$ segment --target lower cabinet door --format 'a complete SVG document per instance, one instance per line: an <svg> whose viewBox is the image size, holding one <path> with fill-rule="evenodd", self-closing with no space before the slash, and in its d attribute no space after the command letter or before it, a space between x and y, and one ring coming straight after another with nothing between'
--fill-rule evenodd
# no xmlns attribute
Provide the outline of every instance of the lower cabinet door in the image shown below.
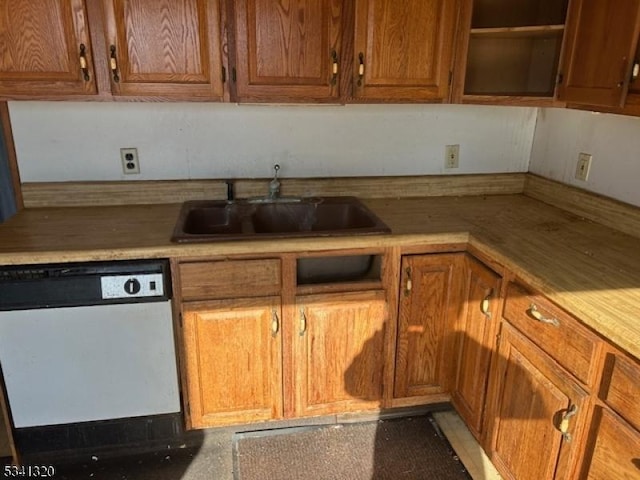
<svg viewBox="0 0 640 480"><path fill-rule="evenodd" d="M387 319L387 304L384 291L366 291L361 292L300 296L296 298L296 326L292 331L294 381L295 416L311 416L379 408L382 400L382 393L386 323Z"/></svg>
<svg viewBox="0 0 640 480"><path fill-rule="evenodd" d="M602 480L625 480L640 479L640 433L607 409L597 409L595 417L595 443L592 457L589 463L585 465L586 472L583 478Z"/></svg>
<svg viewBox="0 0 640 480"><path fill-rule="evenodd" d="M473 258L465 257L464 281L465 302L457 334L459 351L455 386L452 395L452 401L456 409L476 438L482 442L486 394L492 354L495 345L496 327L499 320L499 296L501 280L497 274Z"/></svg>
<svg viewBox="0 0 640 480"><path fill-rule="evenodd" d="M190 428L200 428L219 425L249 423L282 417L282 371L281 306L279 297L260 298L184 303L183 310L184 366L186 370L188 401L187 414Z"/></svg>
<svg viewBox="0 0 640 480"><path fill-rule="evenodd" d="M453 333L460 302L460 276L464 253L432 254L403 256L401 278L394 387L394 399L399 399L406 405L423 403L430 395L447 394L450 389L450 380L455 374L454 368Z"/></svg>
<svg viewBox="0 0 640 480"><path fill-rule="evenodd" d="M499 352L499 367L502 380L495 420L492 453L492 460L504 478L522 480L542 480L575 478L573 473L577 465L577 447L581 442L587 417L586 406L587 394L543 352L509 325L504 323Z"/></svg>

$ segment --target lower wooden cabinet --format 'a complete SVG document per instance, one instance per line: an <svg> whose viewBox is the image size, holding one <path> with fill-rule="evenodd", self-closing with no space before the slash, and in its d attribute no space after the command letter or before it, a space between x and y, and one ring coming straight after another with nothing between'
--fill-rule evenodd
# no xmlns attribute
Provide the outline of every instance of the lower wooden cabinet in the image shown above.
<svg viewBox="0 0 640 480"><path fill-rule="evenodd" d="M503 477L520 480L574 479L585 425L589 417L588 406L588 394L578 386L576 382L547 355L509 324L505 323L502 328L498 362L499 376L502 380L499 386L497 409L494 415L492 450L492 460Z"/></svg>
<svg viewBox="0 0 640 480"><path fill-rule="evenodd" d="M584 472L581 478L600 480L631 480L640 478L640 432L633 428L613 412L605 408L598 408L596 412L594 422L594 443L592 457L586 461Z"/></svg>
<svg viewBox="0 0 640 480"><path fill-rule="evenodd" d="M282 414L282 360L281 309L279 297L256 298L184 303L182 313L185 360L188 394L188 415L190 426L196 428L218 425L248 423L280 418Z"/></svg>
<svg viewBox="0 0 640 480"><path fill-rule="evenodd" d="M500 276L470 256L466 256L464 268L464 302L461 306L462 312L456 332L458 349L457 368L454 388L452 392L452 401L456 409L474 436L482 443L485 406L492 354L496 347L496 335L500 320L500 304L499 300L501 281Z"/></svg>
<svg viewBox="0 0 640 480"><path fill-rule="evenodd" d="M296 312L298 316L295 329L291 332L295 375L294 394L296 400L295 416L323 415L378 408L381 406L382 396L386 322L388 309L384 290L371 291L300 296L296 300Z"/></svg>
<svg viewBox="0 0 640 480"><path fill-rule="evenodd" d="M465 257L464 253L444 254L409 255L402 258L394 389L394 399L401 399L404 405L424 403L430 395L448 393L453 376L455 363L453 329L456 322L461 290L461 269Z"/></svg>
<svg viewBox="0 0 640 480"><path fill-rule="evenodd" d="M640 394L640 362L615 349L612 349L605 354L604 370L592 427L586 449L587 453L581 478L604 480L619 480L640 479L640 405L638 401Z"/></svg>

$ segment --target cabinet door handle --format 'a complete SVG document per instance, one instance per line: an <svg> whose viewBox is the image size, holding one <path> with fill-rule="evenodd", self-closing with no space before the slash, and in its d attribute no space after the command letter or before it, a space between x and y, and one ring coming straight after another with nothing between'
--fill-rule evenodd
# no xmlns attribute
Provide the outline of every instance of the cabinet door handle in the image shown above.
<svg viewBox="0 0 640 480"><path fill-rule="evenodd" d="M110 68L112 72L113 80L116 83L120 81L120 77L119 77L117 60L116 53L116 49L115 45L111 45L110 48Z"/></svg>
<svg viewBox="0 0 640 480"><path fill-rule="evenodd" d="M300 329L299 334L300 336L304 336L306 332L307 328L307 320L306 315L303 309L301 309L300 312Z"/></svg>
<svg viewBox="0 0 640 480"><path fill-rule="evenodd" d="M527 311L528 315L537 321L542 323L551 325L555 327L560 327L560 321L556 318L546 317L539 311L537 306L533 302Z"/></svg>
<svg viewBox="0 0 640 480"><path fill-rule="evenodd" d="M562 434L563 437L566 442L571 442L573 436L569 433L570 423L570 419L577 414L578 410L577 405L573 404L565 411L562 414L560 422L558 429Z"/></svg>
<svg viewBox="0 0 640 480"><path fill-rule="evenodd" d="M272 335L275 339L279 331L279 324L280 324L278 315L276 310L274 309L272 312L272 318L271 327Z"/></svg>
<svg viewBox="0 0 640 480"><path fill-rule="evenodd" d="M332 74L331 85L336 85L337 81L337 78L339 70L339 64L337 52L333 50L331 55L332 59Z"/></svg>
<svg viewBox="0 0 640 480"><path fill-rule="evenodd" d="M407 267L405 271L406 273L407 280L406 281L404 292L405 296L411 295L410 294L412 290L411 268Z"/></svg>
<svg viewBox="0 0 640 480"><path fill-rule="evenodd" d="M481 312L488 318L486 319L491 319L492 315L490 311L490 301L493 293L491 290L484 298L481 303L480 306Z"/></svg>
<svg viewBox="0 0 640 480"><path fill-rule="evenodd" d="M361 51L358 56L359 61L358 74L358 79L357 84L358 86L362 86L365 69L364 60L364 55Z"/></svg>
<svg viewBox="0 0 640 480"><path fill-rule="evenodd" d="M88 64L86 56L86 48L85 44L80 44L79 51L79 61L81 70L83 74L84 81L90 81L90 77L88 69Z"/></svg>

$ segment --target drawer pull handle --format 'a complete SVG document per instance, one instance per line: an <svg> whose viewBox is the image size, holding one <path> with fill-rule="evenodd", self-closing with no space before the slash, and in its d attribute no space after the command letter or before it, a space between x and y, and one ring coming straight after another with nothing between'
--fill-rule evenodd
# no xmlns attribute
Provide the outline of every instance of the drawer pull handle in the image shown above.
<svg viewBox="0 0 640 480"><path fill-rule="evenodd" d="M279 331L279 318L277 313L275 309L274 309L272 313L272 321L271 325L272 335L275 339Z"/></svg>
<svg viewBox="0 0 640 480"><path fill-rule="evenodd" d="M569 433L570 423L571 418L577 414L578 408L574 403L563 413L561 419L559 427L559 431L561 432L563 437L566 442L571 442L572 438L571 434Z"/></svg>
<svg viewBox="0 0 640 480"><path fill-rule="evenodd" d="M545 317L538 309L536 305L532 303L527 311L527 314L537 321L542 323L551 325L555 327L560 327L560 322L558 319Z"/></svg>
<svg viewBox="0 0 640 480"><path fill-rule="evenodd" d="M482 301L480 305L481 312L488 318L486 319L491 319L490 304L490 300L493 292L489 292Z"/></svg>
<svg viewBox="0 0 640 480"><path fill-rule="evenodd" d="M305 313L303 309L301 309L300 312L300 330L299 334L300 336L304 336L306 332L307 328L307 319Z"/></svg>

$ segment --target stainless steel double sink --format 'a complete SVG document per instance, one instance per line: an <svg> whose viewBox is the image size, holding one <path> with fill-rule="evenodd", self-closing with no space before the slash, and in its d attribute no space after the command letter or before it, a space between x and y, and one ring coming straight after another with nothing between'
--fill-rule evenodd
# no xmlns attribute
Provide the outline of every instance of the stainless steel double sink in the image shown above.
<svg viewBox="0 0 640 480"><path fill-rule="evenodd" d="M331 197L299 198L290 198L240 200L229 202L221 200L201 201L188 201L183 204L172 237L172 241L181 243L273 238L360 235L391 233L389 227L355 197Z"/></svg>

